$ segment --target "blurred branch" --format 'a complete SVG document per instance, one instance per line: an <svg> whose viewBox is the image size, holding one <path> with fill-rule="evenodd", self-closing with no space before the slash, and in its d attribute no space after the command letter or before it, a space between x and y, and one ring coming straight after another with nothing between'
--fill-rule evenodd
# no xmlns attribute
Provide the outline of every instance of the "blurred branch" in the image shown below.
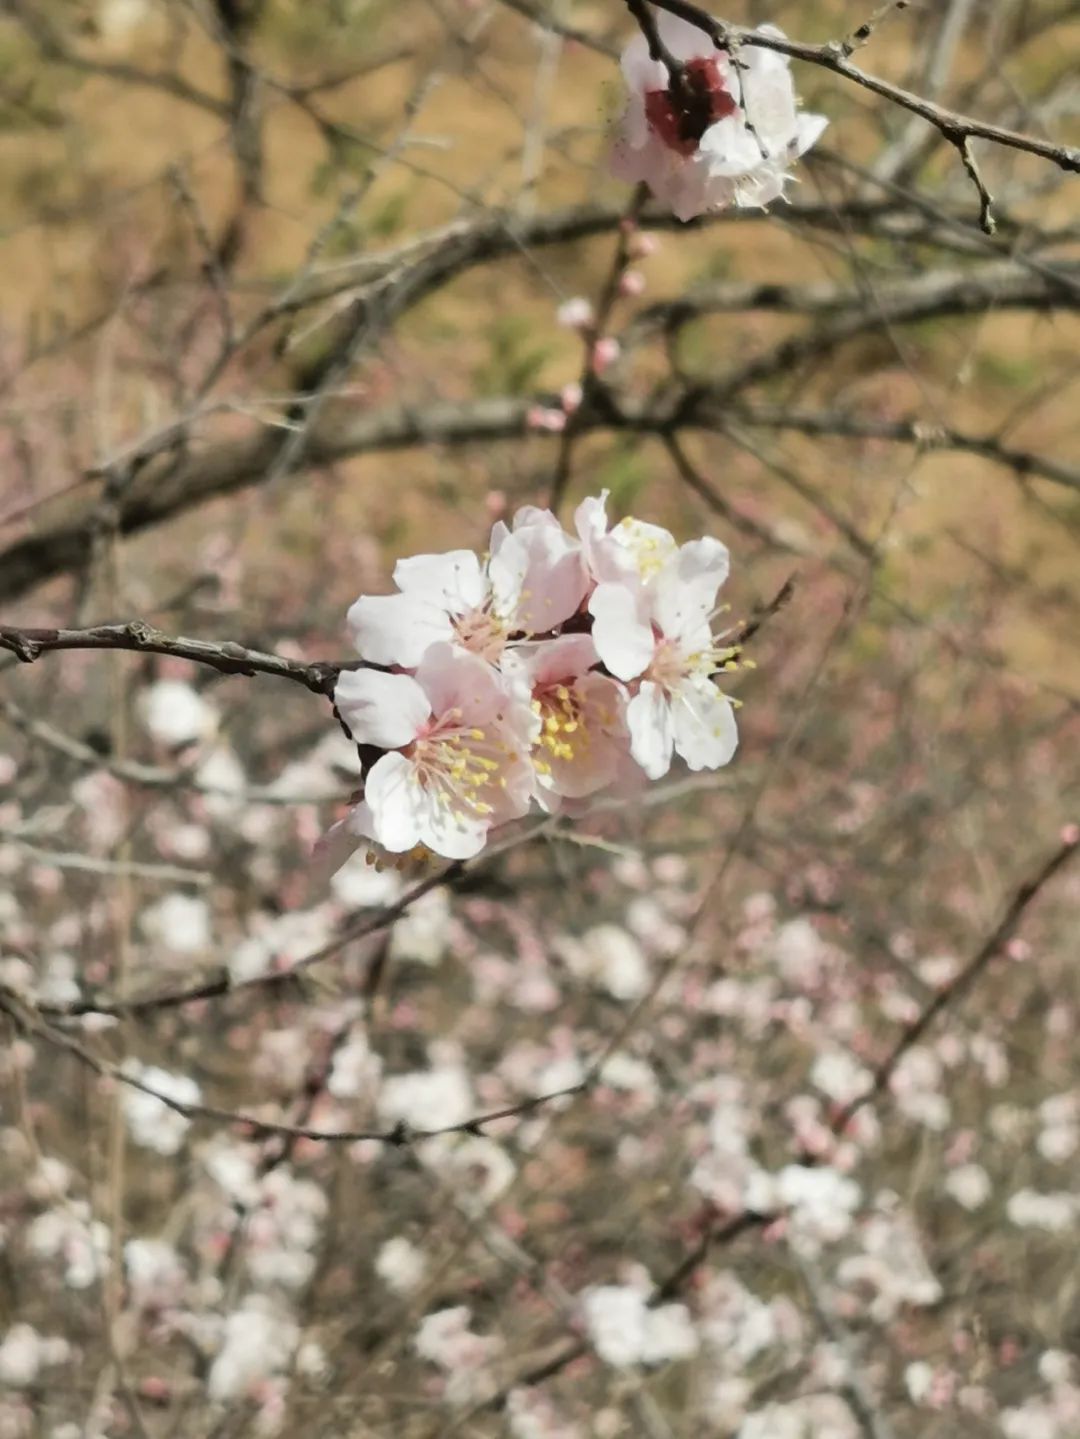
<svg viewBox="0 0 1080 1439"><path fill-rule="evenodd" d="M92 994L78 1000L60 1004L41 1003L38 1007L41 1014L60 1019L77 1018L84 1015L102 1015L139 1018L156 1012L247 990L286 989L296 984L306 971L337 955L345 945L386 930L407 912L411 905L431 890L452 882L466 871L458 861L435 872L413 886L392 905L373 911L364 911L341 929L337 936L319 949L295 961L285 970L262 973L236 982L224 965L214 974L184 988L120 1001L107 996ZM526 833L526 839L533 836L535 829Z"/></svg>
<svg viewBox="0 0 1080 1439"><path fill-rule="evenodd" d="M963 998L993 960L998 957L1014 933L1029 906L1057 874L1080 853L1080 828L1069 826L1063 835L1059 847L1037 871L1021 884L1007 905L1000 921L969 961L947 984L943 985L913 1021L905 1027L890 1053L875 1070L871 1082L864 1091L840 1110L831 1126L836 1134L841 1134L851 1120L864 1106L886 1090L891 1078L904 1056L940 1016Z"/></svg>
<svg viewBox="0 0 1080 1439"><path fill-rule="evenodd" d="M1010 259L962 269L924 273L856 289L827 282L802 285L761 282L724 281L701 287L679 298L650 305L639 312L625 334L625 344L659 333L673 333L686 324L713 314L750 311L771 311L793 314L844 316L844 322L837 326L836 338L846 337L859 329L890 323L911 323L947 316L981 312L988 308L1080 310L1080 263L1044 264L1030 268L1021 261ZM813 333L797 337L801 344L812 345L818 337ZM829 332L821 331L822 341L837 343Z"/></svg>
<svg viewBox="0 0 1080 1439"><path fill-rule="evenodd" d="M619 50L617 46L604 38L569 24L558 18L540 4L529 0L498 0L504 7L512 10L541 28L614 59L618 58Z"/></svg>
<svg viewBox="0 0 1080 1439"><path fill-rule="evenodd" d="M248 786L242 791L202 781L197 775L181 768L170 769L108 755L41 720L31 717L22 707L0 696L0 715L15 729L32 741L86 768L100 769L126 782L150 789L175 790L186 789L198 794L224 796L239 804L266 804L284 806L327 802L339 797L331 795L291 794L272 786Z"/></svg>
<svg viewBox="0 0 1080 1439"><path fill-rule="evenodd" d="M8 987L0 984L0 1010L7 1014L19 1031L68 1054L101 1077L151 1097L188 1120L208 1120L241 1127L258 1136L329 1143L378 1142L401 1148L429 1139L454 1134L480 1135L484 1128L499 1121L523 1117L548 1104L584 1091L585 1081L489 1111L479 1113L455 1124L427 1129L410 1127L402 1120L388 1130L325 1130L299 1125L264 1120L252 1114L197 1102L186 1102L162 1092L86 1046L74 1036L49 1023L41 1014Z"/></svg>
<svg viewBox="0 0 1080 1439"><path fill-rule="evenodd" d="M577 413L576 430L649 433L662 438L686 430L721 432L733 421L852 439L875 439L975 454L1023 475L1039 477L1080 492L1080 468L1003 445L992 436L977 435L916 420L880 421L832 411L813 413L733 406L732 392L817 352L809 336L800 336L740 370L736 377L686 387L681 393L646 402L625 401L604 389ZM320 469L359 456L420 446L460 446L530 437L530 413L553 400L548 395L394 408L334 419L310 430L294 463L301 469ZM248 436L177 455L162 455L142 469L117 500L118 532L135 533L216 498L265 482L282 442L278 431L262 428ZM99 506L100 481L71 496L58 517L0 551L0 601L16 599L44 581L77 567L88 551ZM850 322L849 335L867 326L861 315ZM243 661L225 656L236 673ZM305 667L285 662L294 672ZM830 342L840 343L835 329Z"/></svg>
<svg viewBox="0 0 1080 1439"><path fill-rule="evenodd" d="M32 39L44 59L76 71L129 85L156 90L203 109L222 119L229 118L229 108L225 102L191 84L175 71L163 70L146 71L126 63L88 57L71 47L29 0L2 0L2 10L18 22Z"/></svg>

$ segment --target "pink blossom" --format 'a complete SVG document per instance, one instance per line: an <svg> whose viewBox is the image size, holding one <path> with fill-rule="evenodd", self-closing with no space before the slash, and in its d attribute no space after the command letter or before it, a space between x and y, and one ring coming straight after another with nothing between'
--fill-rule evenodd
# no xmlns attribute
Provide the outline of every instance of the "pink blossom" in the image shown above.
<svg viewBox="0 0 1080 1439"><path fill-rule="evenodd" d="M683 94L678 94L663 63L651 59L644 35L636 34L623 53L621 64L629 94L612 158L612 172L629 183L643 183L682 220L727 206L763 206L783 195L789 165L815 143L827 124L825 117L798 112L788 57L757 45L742 47L737 70L727 53L716 50L704 31L664 11L656 15L660 34L670 52L683 64ZM770 38L784 38L774 26L761 26L757 34Z"/></svg>
<svg viewBox="0 0 1080 1439"><path fill-rule="evenodd" d="M618 340L613 337L607 336L598 339L592 349L591 356L591 367L596 375L601 375L618 359L621 352L621 347Z"/></svg>
<svg viewBox="0 0 1080 1439"><path fill-rule="evenodd" d="M563 409L568 416L573 413L580 407L583 396L582 386L577 382L572 382L564 386L560 392L560 401Z"/></svg>
<svg viewBox="0 0 1080 1439"><path fill-rule="evenodd" d="M511 635L545 633L563 622L578 609L585 592L585 576L579 556L579 548L549 511L528 507L517 512L512 529L497 520L492 532L490 554L486 565L471 551L459 550L440 555L422 555L400 560L393 571L399 594L386 596L363 596L349 609L347 620L360 655L373 663L411 668L419 664L429 646L444 641L496 663Z"/></svg>
<svg viewBox="0 0 1080 1439"><path fill-rule="evenodd" d="M475 655L459 653L440 642L428 650L414 677L368 670L345 672L338 680L334 700L359 743L387 750L366 775L363 803L354 808L347 823L352 833L374 839L390 853L406 853L419 845L448 858L468 858L482 850L489 828L526 813L533 780L528 755L536 725L530 708L511 695L492 669Z"/></svg>
<svg viewBox="0 0 1080 1439"><path fill-rule="evenodd" d="M555 433L562 431L565 427L566 421L566 413L562 410L537 405L530 407L526 415L526 425L531 430Z"/></svg>
<svg viewBox="0 0 1080 1439"><path fill-rule="evenodd" d="M512 663L531 696L532 708L539 725L532 757L541 803L553 796L578 798L594 793L612 783L630 749L625 723L625 691L619 683L595 671L597 656L593 640L588 634L572 634L522 648L507 657L506 666Z"/></svg>
<svg viewBox="0 0 1080 1439"><path fill-rule="evenodd" d="M632 238L628 247L628 251L632 259L637 260L645 259L657 253L660 247L660 241L654 234L638 232Z"/></svg>

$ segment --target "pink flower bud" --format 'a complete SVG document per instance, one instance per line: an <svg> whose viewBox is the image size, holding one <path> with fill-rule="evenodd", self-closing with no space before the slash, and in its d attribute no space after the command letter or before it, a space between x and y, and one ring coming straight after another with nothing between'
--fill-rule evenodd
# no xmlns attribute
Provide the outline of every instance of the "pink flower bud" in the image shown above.
<svg viewBox="0 0 1080 1439"><path fill-rule="evenodd" d="M566 414L561 410L555 410L540 406L534 406L529 409L526 418L527 428L538 431L559 432L565 428L566 420Z"/></svg>
<svg viewBox="0 0 1080 1439"><path fill-rule="evenodd" d="M645 278L640 271L628 270L622 276L619 283L619 294L628 297L636 297L641 295L646 287Z"/></svg>
<svg viewBox="0 0 1080 1439"><path fill-rule="evenodd" d="M619 356L621 349L618 341L612 337L604 337L597 341L592 350L591 363L593 371L597 374L603 374Z"/></svg>
<svg viewBox="0 0 1080 1439"><path fill-rule="evenodd" d="M1071 823L1064 826L1061 832L1061 843L1068 846L1075 846L1080 843L1080 825L1075 823Z"/></svg>
<svg viewBox="0 0 1080 1439"><path fill-rule="evenodd" d="M638 260L650 257L656 253L660 247L659 239L655 235L639 232L632 240L628 248L631 258Z"/></svg>
<svg viewBox="0 0 1080 1439"><path fill-rule="evenodd" d="M580 406L583 394L581 385L575 381L564 386L559 394L563 410L568 415L574 413Z"/></svg>

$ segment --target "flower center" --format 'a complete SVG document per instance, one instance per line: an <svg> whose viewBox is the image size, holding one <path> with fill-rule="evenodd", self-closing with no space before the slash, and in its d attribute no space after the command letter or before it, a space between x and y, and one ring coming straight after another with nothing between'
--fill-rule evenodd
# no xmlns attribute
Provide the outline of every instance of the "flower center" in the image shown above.
<svg viewBox="0 0 1080 1439"><path fill-rule="evenodd" d="M460 616L453 621L453 628L461 646L492 664L498 661L505 647L508 633L506 625L496 616L486 609L477 609Z"/></svg>
<svg viewBox="0 0 1080 1439"><path fill-rule="evenodd" d="M669 697L677 691L685 680L691 677L709 679L720 673L738 668L739 648L712 643L694 651L686 651L678 641L669 637L658 637L654 655L644 677L658 685Z"/></svg>
<svg viewBox="0 0 1080 1439"><path fill-rule="evenodd" d="M657 685L668 695L675 691L693 668L678 642L666 637L659 640L645 677Z"/></svg>
<svg viewBox="0 0 1080 1439"><path fill-rule="evenodd" d="M500 773L506 758L506 750L482 728L463 726L461 709L450 709L403 751L413 765L411 781L429 792L437 804L455 814L470 817L483 817L492 814L495 807L482 796L489 786L505 787L505 777Z"/></svg>
<svg viewBox="0 0 1080 1439"><path fill-rule="evenodd" d="M668 148L683 156L690 156L696 151L701 138L711 125L737 110L735 98L724 87L717 57L694 57L683 66L683 84L677 89L669 84L667 89L647 91L645 97L646 117L650 128Z"/></svg>
<svg viewBox="0 0 1080 1439"><path fill-rule="evenodd" d="M561 683L546 687L533 697L533 710L541 720L541 732L535 743L537 749L548 752L534 758L534 766L541 774L551 774L551 760L571 761L589 746L590 738L585 719L585 709L580 695L572 685Z"/></svg>

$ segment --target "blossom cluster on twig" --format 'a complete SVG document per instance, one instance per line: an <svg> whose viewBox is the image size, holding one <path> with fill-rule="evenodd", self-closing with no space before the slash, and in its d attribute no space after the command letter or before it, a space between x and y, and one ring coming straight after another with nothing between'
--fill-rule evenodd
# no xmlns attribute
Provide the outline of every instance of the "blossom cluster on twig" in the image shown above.
<svg viewBox="0 0 1080 1439"><path fill-rule="evenodd" d="M716 680L738 663L739 648L712 632L719 590L728 574L728 550L709 536L678 545L668 530L630 517L610 528L605 494L581 502L571 536L550 511L524 506L510 524L495 523L486 559L466 549L402 559L393 570L397 594L360 597L347 614L353 641L368 667L341 673L334 691L335 707L365 758L364 795L326 839L335 858L365 841L394 856L423 849L455 860L481 852L490 833L533 808L574 814L585 800L604 792L626 793L667 773L676 753L694 770L717 769L732 759L738 741L732 703Z"/></svg>
<svg viewBox="0 0 1080 1439"><path fill-rule="evenodd" d="M799 112L787 55L752 46L737 56L719 49L701 28L665 11L629 41L620 62L629 94L612 157L612 173L626 181L646 184L657 199L683 221L728 206L763 206L783 196L790 164L818 141L828 122L824 116ZM774 38L785 38L775 26L762 26L759 33Z"/></svg>

